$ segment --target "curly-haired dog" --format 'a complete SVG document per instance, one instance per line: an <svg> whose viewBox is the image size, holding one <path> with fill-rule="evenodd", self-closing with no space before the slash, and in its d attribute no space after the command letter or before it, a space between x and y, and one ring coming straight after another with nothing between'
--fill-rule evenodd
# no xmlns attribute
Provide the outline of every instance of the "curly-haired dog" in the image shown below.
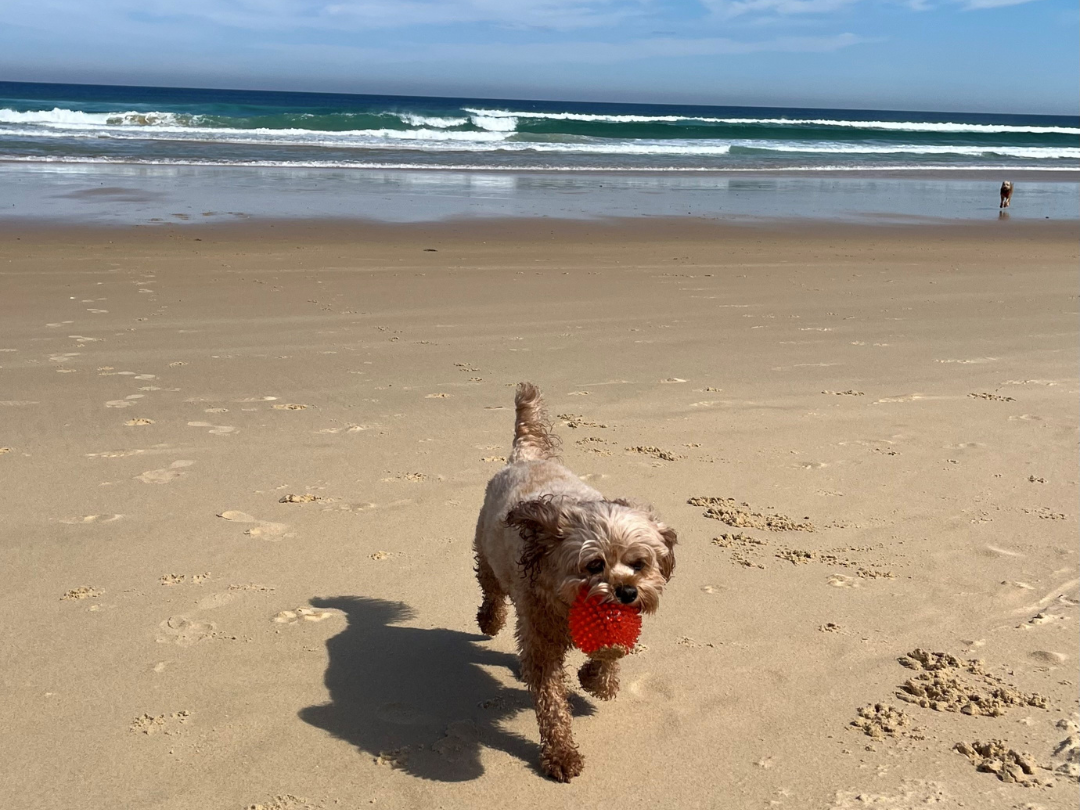
<svg viewBox="0 0 1080 810"><path fill-rule="evenodd" d="M541 741L541 764L545 773L557 781L566 782L581 773L584 761L573 740L563 664L571 642L568 625L568 610L583 586L611 601L637 605L645 614L654 612L674 569L676 532L661 522L649 507L606 498L556 461L557 440L551 433L538 388L523 382L517 388L515 435L507 465L490 480L477 526L475 542L477 577L484 596L477 618L481 631L492 637L505 625L508 595L515 605L522 678L533 694ZM601 699L612 699L618 691L618 661L589 660L578 670L579 680L587 692Z"/></svg>
<svg viewBox="0 0 1080 810"><path fill-rule="evenodd" d="M1002 183L1000 190L1000 201L999 208L1006 208L1010 207L1012 195L1013 195L1013 184L1007 180Z"/></svg>

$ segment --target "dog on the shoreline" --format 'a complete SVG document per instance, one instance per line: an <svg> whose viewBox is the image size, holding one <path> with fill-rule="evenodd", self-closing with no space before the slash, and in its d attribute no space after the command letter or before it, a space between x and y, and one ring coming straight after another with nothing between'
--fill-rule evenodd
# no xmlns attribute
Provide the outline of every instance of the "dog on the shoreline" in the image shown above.
<svg viewBox="0 0 1080 810"><path fill-rule="evenodd" d="M1002 183L1000 190L1000 201L999 208L1006 208L1010 207L1012 195L1013 195L1013 184L1007 180Z"/></svg>
<svg viewBox="0 0 1080 810"><path fill-rule="evenodd" d="M572 644L568 624L569 608L584 587L608 600L638 606L644 614L656 611L664 587L674 573L676 532L660 521L650 507L620 499L608 500L557 461L558 440L551 432L539 390L526 381L517 387L515 434L507 465L489 481L475 536L476 574L484 597L476 619L482 632L493 637L506 624L508 596L516 608L521 677L533 695L541 742L541 767L555 781L566 782L582 772L583 759L573 739L563 660ZM586 691L602 700L612 699L618 691L618 660L588 660L578 670L579 681Z"/></svg>

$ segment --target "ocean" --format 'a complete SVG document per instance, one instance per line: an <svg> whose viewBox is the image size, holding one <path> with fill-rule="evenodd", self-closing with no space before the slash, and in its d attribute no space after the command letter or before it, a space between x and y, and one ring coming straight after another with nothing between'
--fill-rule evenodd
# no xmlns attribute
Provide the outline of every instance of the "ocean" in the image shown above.
<svg viewBox="0 0 1080 810"><path fill-rule="evenodd" d="M1080 171L1080 117L896 111L625 104L18 83L0 82L0 161L63 164L115 164L485 171L719 172L988 171Z"/></svg>

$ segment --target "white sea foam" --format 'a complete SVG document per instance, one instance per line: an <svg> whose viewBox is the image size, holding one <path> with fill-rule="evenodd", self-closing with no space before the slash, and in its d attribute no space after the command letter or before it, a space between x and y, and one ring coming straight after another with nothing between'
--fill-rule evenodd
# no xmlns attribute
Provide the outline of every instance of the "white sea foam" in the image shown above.
<svg viewBox="0 0 1080 810"><path fill-rule="evenodd" d="M137 126L181 125L198 122L199 116L187 116L164 112L142 112L132 111L95 113L59 108L46 111L18 111L3 107L0 111L0 123L52 125L63 127Z"/></svg>
<svg viewBox="0 0 1080 810"><path fill-rule="evenodd" d="M557 120L619 124L632 123L702 123L750 126L832 127L907 132L991 134L1053 134L1080 135L1080 127L928 122L865 121L819 118L755 118L660 115L611 115L584 113L517 111L475 108L463 108L469 117L429 116L407 112L385 113L395 116L411 127L444 129L472 124L482 130L493 132L515 132L521 119ZM56 107L51 110L19 111L6 108L0 109L0 123L87 127L106 126L152 127L199 124L203 117L156 111L122 111L94 113ZM317 118L311 114L299 114L303 118Z"/></svg>
<svg viewBox="0 0 1080 810"><path fill-rule="evenodd" d="M619 115L612 115L560 112L529 112L464 108L466 112L487 119L538 119L604 123L675 123L686 122L737 125L786 126L818 126L920 132L998 134L1002 133L1063 134L1080 135L1080 128L1053 126L1019 126L1015 125L923 122L858 121L834 119L745 118L723 117Z"/></svg>
<svg viewBox="0 0 1080 810"><path fill-rule="evenodd" d="M84 125L76 123L57 123L47 128L16 129L0 126L0 136L55 139L65 138L131 141L170 141L241 144L264 146L293 146L350 149L392 149L435 152L525 152L560 154L627 156L712 157L728 155L733 147L746 152L766 154L816 154L842 156L905 155L977 157L1000 157L1033 160L1080 160L1080 148L1066 147L924 144L883 144L820 142L739 140L640 140L596 138L571 141L548 141L526 140L511 131L469 131L425 128L402 130L388 129L329 132L295 128L290 129L189 127L172 124L135 127L119 125Z"/></svg>
<svg viewBox="0 0 1080 810"><path fill-rule="evenodd" d="M850 155L880 155L899 154L928 155L995 156L1034 159L1080 159L1080 148L1060 147L1029 147L986 145L974 146L910 144L871 144L744 141L733 144L745 149L766 152Z"/></svg>
<svg viewBox="0 0 1080 810"><path fill-rule="evenodd" d="M499 132L512 132L516 130L518 122L516 117L509 115L489 116L479 113L471 115L471 120L474 126L478 127L485 130Z"/></svg>
<svg viewBox="0 0 1080 810"><path fill-rule="evenodd" d="M394 113L403 123L413 127L428 128L448 128L462 126L468 124L470 119L467 117L447 117L427 116L405 112Z"/></svg>

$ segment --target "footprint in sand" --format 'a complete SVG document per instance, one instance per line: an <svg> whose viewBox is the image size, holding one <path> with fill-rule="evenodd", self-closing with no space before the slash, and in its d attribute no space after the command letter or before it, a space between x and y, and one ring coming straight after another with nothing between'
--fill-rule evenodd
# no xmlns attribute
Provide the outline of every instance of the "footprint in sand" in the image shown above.
<svg viewBox="0 0 1080 810"><path fill-rule="evenodd" d="M145 472L134 478L149 484L166 484L181 477L185 474L184 469L196 463L190 460L179 460L173 462L169 467Z"/></svg>
<svg viewBox="0 0 1080 810"><path fill-rule="evenodd" d="M870 807L879 807L883 810L912 810L924 807L961 807L940 783L917 780L903 785L894 793L875 793L866 789L837 791L828 810L859 810ZM1036 807L1031 805L1032 810Z"/></svg>
<svg viewBox="0 0 1080 810"><path fill-rule="evenodd" d="M369 502L356 502L352 503L330 502L327 505L322 507L322 511L362 512L377 508L376 504ZM411 501L397 502L400 503L411 503Z"/></svg>
<svg viewBox="0 0 1080 810"><path fill-rule="evenodd" d="M627 692L634 697L649 700L660 698L670 701L675 697L675 691L669 680L662 676L658 676L653 673L647 672L627 684Z"/></svg>
<svg viewBox="0 0 1080 810"><path fill-rule="evenodd" d="M129 420L125 421L125 426L146 426L154 424L153 420L146 418L134 418Z"/></svg>
<svg viewBox="0 0 1080 810"><path fill-rule="evenodd" d="M206 639L213 638L217 635L217 625L213 622L192 620L184 616L172 616L159 624L159 634L155 640L159 643L171 643L184 647L191 646Z"/></svg>
<svg viewBox="0 0 1080 810"><path fill-rule="evenodd" d="M211 610L219 608L232 603L241 598L242 594L240 591L233 589L219 592L208 595L200 599L196 604L196 609L200 611Z"/></svg>
<svg viewBox="0 0 1080 810"><path fill-rule="evenodd" d="M319 622L337 615L342 615L342 611L338 610L319 610L309 607L299 607L292 610L284 610L276 614L270 621L280 624L297 624L301 622Z"/></svg>
<svg viewBox="0 0 1080 810"><path fill-rule="evenodd" d="M829 586L840 588L859 588L860 584L858 580L852 577L838 574L834 574L829 576L826 581Z"/></svg>
<svg viewBox="0 0 1080 810"><path fill-rule="evenodd" d="M1066 654L1054 651L1042 650L1035 650L1028 654L1030 658L1036 662L1045 666L1054 667L1064 664L1068 657Z"/></svg>
<svg viewBox="0 0 1080 810"><path fill-rule="evenodd" d="M285 410L294 411L307 409L310 406L303 404L287 403L289 404L275 404L270 407L276 410Z"/></svg>
<svg viewBox="0 0 1080 810"><path fill-rule="evenodd" d="M122 518L123 514L96 514L62 519L58 522L69 525L79 525L97 523L108 523L113 522Z"/></svg>
<svg viewBox="0 0 1080 810"><path fill-rule="evenodd" d="M213 425L212 423L200 421L188 422L187 425L193 427L211 428L208 433L212 435L228 435L236 432L237 428L233 426L219 425Z"/></svg>
<svg viewBox="0 0 1080 810"><path fill-rule="evenodd" d="M289 532L288 524L265 521L260 520L246 513L234 510L230 510L219 514L218 516L232 522L256 524L243 533L251 538L273 541L295 537L295 534Z"/></svg>
<svg viewBox="0 0 1080 810"><path fill-rule="evenodd" d="M351 424L345 427L324 428L317 431L320 434L335 434L343 432L348 433L357 433L373 429L376 425L362 424Z"/></svg>
<svg viewBox="0 0 1080 810"><path fill-rule="evenodd" d="M1021 629L1031 629L1037 627L1048 625L1053 625L1059 627L1064 626L1060 623L1068 620L1068 616L1062 614L1043 612L1039 612L1025 623L1017 627Z"/></svg>
<svg viewBox="0 0 1080 810"><path fill-rule="evenodd" d="M420 472L407 472L394 476L380 479L381 482L390 482L403 481L415 483L426 481L429 477L425 474Z"/></svg>
<svg viewBox="0 0 1080 810"><path fill-rule="evenodd" d="M145 394L132 394L121 400L114 400L106 402L104 406L111 408L126 408L136 404L136 400L144 398Z"/></svg>

